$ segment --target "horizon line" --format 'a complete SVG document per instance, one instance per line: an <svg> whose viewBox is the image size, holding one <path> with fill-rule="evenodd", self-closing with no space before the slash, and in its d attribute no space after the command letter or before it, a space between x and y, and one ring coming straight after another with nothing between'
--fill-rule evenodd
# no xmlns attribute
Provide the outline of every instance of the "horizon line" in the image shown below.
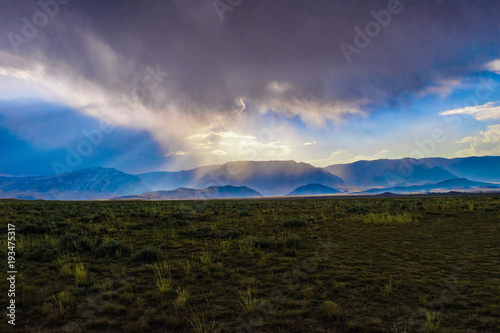
<svg viewBox="0 0 500 333"><path fill-rule="evenodd" d="M85 170L97 168L108 169L113 169L120 172L131 175L135 175L135 176L147 173L164 172L175 172L190 171L201 168L212 167L219 167L231 163L256 162L293 162L299 164L301 163L309 165L316 168L323 169L333 166L340 165L347 165L362 162L386 161L409 160L415 160L436 159L436 158L449 160L458 159L489 157L500 157L500 155L470 155L472 156L458 157L450 157L450 158L438 156L419 158L410 157L394 158L384 158L365 160L367 159L362 159L347 163L338 163L330 164L324 167L317 166L308 162L292 160L293 159L264 160L239 160L231 161L219 164L201 165L193 168L176 170L159 170L136 173L129 173L121 170L115 167L107 167L98 165L77 169L61 174L53 173L55 174L35 175L14 175L0 174L0 177L18 178L25 177L49 177Z"/></svg>

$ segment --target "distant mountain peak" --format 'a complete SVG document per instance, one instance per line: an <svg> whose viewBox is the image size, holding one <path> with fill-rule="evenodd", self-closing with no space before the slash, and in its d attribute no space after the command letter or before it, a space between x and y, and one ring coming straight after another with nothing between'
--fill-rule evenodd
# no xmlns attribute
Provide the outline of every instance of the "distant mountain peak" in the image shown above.
<svg viewBox="0 0 500 333"><path fill-rule="evenodd" d="M174 190L149 192L141 194L124 196L113 198L115 200L182 200L205 199L213 199L246 198L261 197L262 195L258 192L245 186L235 186L228 185L224 186L211 186L203 189L183 188L179 188Z"/></svg>
<svg viewBox="0 0 500 333"><path fill-rule="evenodd" d="M291 192L286 195L293 196L303 196L312 195L333 194L340 193L340 191L331 187L326 186L321 184L313 183L311 183L306 185L298 187Z"/></svg>
<svg viewBox="0 0 500 333"><path fill-rule="evenodd" d="M334 165L324 168L318 168L308 163L291 160L253 161L237 161L175 172L154 172L137 175L130 175L114 168L97 166L78 170L55 176L0 177L0 198L16 198L70 200L98 199L148 193L158 190L152 197L161 198L160 190L180 192L200 197L232 197L241 193L242 197L264 195L269 196L329 194L350 189L357 192L370 193L394 192L398 193L461 190L484 191L496 191L499 186L493 182L500 182L500 156L475 157L447 159L443 158L426 158L418 160L410 158L396 160L384 159L372 161L358 161L353 163Z"/></svg>
<svg viewBox="0 0 500 333"><path fill-rule="evenodd" d="M150 190L141 180L139 177L121 172L113 168L92 167L65 173L60 175L10 178L0 180L0 197L28 198L60 200L74 200L97 199L108 198L112 196L123 195L135 193L142 193Z"/></svg>
<svg viewBox="0 0 500 333"><path fill-rule="evenodd" d="M422 185L403 186L399 186L386 188L374 188L361 192L364 193L369 193L373 194L386 192L401 193L428 193L433 191L442 192L447 192L451 190L455 191L458 190L472 190L481 188L485 188L496 189L500 187L495 185L491 183L477 182L464 178L454 178L443 181L435 183Z"/></svg>

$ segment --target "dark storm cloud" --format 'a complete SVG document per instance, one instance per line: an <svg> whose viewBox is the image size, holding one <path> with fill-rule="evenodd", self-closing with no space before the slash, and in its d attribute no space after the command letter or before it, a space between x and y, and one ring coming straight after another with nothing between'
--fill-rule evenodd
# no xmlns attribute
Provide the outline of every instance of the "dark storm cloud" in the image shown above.
<svg viewBox="0 0 500 333"><path fill-rule="evenodd" d="M342 108L355 109L357 105L388 103L408 94L419 92L439 81L462 76L479 69L486 63L499 57L500 42L498 38L500 3L496 1L416 1L402 0L399 4L388 1L338 1L244 0L224 14L222 22L214 5L228 2L186 0L180 1L92 1L74 0L59 7L59 11L30 41L19 45L19 54L29 63L34 60L52 63L56 70L61 63L75 76L83 77L106 91L128 93L142 81L146 65L169 73L162 90L144 98L143 103L158 110L172 102L184 112L199 116L215 112L232 112L239 107L236 100L243 98L245 103L285 109L295 109L295 113L316 111L342 114ZM11 31L22 36L23 16L31 20L40 7L36 2L11 1L2 8L2 51L15 53L7 35ZM371 38L367 47L356 47L355 26L364 31L367 24L375 20L371 11L387 10L389 6L397 6L398 14L392 14L390 22ZM340 46L343 42L359 50L349 55L350 64ZM271 83L286 84L286 91L269 89Z"/></svg>

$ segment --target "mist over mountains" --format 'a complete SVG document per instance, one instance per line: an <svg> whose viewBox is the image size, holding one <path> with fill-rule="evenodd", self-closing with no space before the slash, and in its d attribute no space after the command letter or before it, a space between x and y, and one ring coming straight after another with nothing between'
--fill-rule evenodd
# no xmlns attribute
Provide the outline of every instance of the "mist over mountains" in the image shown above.
<svg viewBox="0 0 500 333"><path fill-rule="evenodd" d="M267 161L263 162L249 161L240 161L227 163L220 166L214 167L197 179L196 183L196 187L203 188L210 186L230 185L237 186L247 186L267 196L280 195L285 195L299 186L305 185L311 183L319 183L327 186L336 187L344 187L345 183L338 177L323 169L315 167L306 163L298 163L294 161Z"/></svg>
<svg viewBox="0 0 500 333"><path fill-rule="evenodd" d="M333 165L326 167L325 170L342 178L348 184L352 186L371 187L394 185L419 185L428 182L438 182L454 178L465 178L477 181L496 182L500 182L500 156L485 156L483 157L473 157L448 159L444 158L427 158L418 160L411 158L397 159L393 160L385 159L370 161L358 161L353 163Z"/></svg>
<svg viewBox="0 0 500 333"><path fill-rule="evenodd" d="M149 192L136 195L123 196L113 199L118 200L182 200L228 198L247 198L262 197L262 195L256 191L245 186L241 186L237 187L229 185L223 186L213 186L203 189L181 188L174 190Z"/></svg>
<svg viewBox="0 0 500 333"><path fill-rule="evenodd" d="M110 198L155 200L178 199L230 198L246 198L251 197L297 195L303 196L340 193L346 194L355 193L374 194L387 192L398 193L422 193L440 191L496 191L499 187L495 182L500 182L500 157L494 156L446 159L442 158L411 159L362 161L319 168L306 163L300 163L293 161L242 161L173 172L152 172L135 175L127 174L115 169L97 167L51 176L9 177L0 177L0 198L63 200L109 199Z"/></svg>
<svg viewBox="0 0 500 333"><path fill-rule="evenodd" d="M340 193L340 191L325 185L319 184L309 184L307 185L299 187L286 195L291 196L303 196L320 195L333 194Z"/></svg>
<svg viewBox="0 0 500 333"><path fill-rule="evenodd" d="M471 181L467 179L463 178L453 178L455 179L450 179L440 182L423 185L401 186L392 187L386 188L374 188L360 192L367 194L379 194L387 192L400 194L411 193L418 193L436 191L457 191L475 189L484 191L488 189L500 189L500 186L497 186L490 183L479 182Z"/></svg>

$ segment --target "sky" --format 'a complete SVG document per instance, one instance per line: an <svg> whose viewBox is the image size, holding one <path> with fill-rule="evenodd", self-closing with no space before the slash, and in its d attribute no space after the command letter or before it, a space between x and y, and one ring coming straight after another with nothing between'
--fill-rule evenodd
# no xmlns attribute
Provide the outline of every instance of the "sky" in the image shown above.
<svg viewBox="0 0 500 333"><path fill-rule="evenodd" d="M242 0L168 0L144 1L122 0L62 0L16 1L1 0L0 27L0 176L48 175L95 166L111 167L133 174L159 170L179 170L240 160L293 160L319 166L386 158L458 157L500 155L500 1L444 1Z"/></svg>

